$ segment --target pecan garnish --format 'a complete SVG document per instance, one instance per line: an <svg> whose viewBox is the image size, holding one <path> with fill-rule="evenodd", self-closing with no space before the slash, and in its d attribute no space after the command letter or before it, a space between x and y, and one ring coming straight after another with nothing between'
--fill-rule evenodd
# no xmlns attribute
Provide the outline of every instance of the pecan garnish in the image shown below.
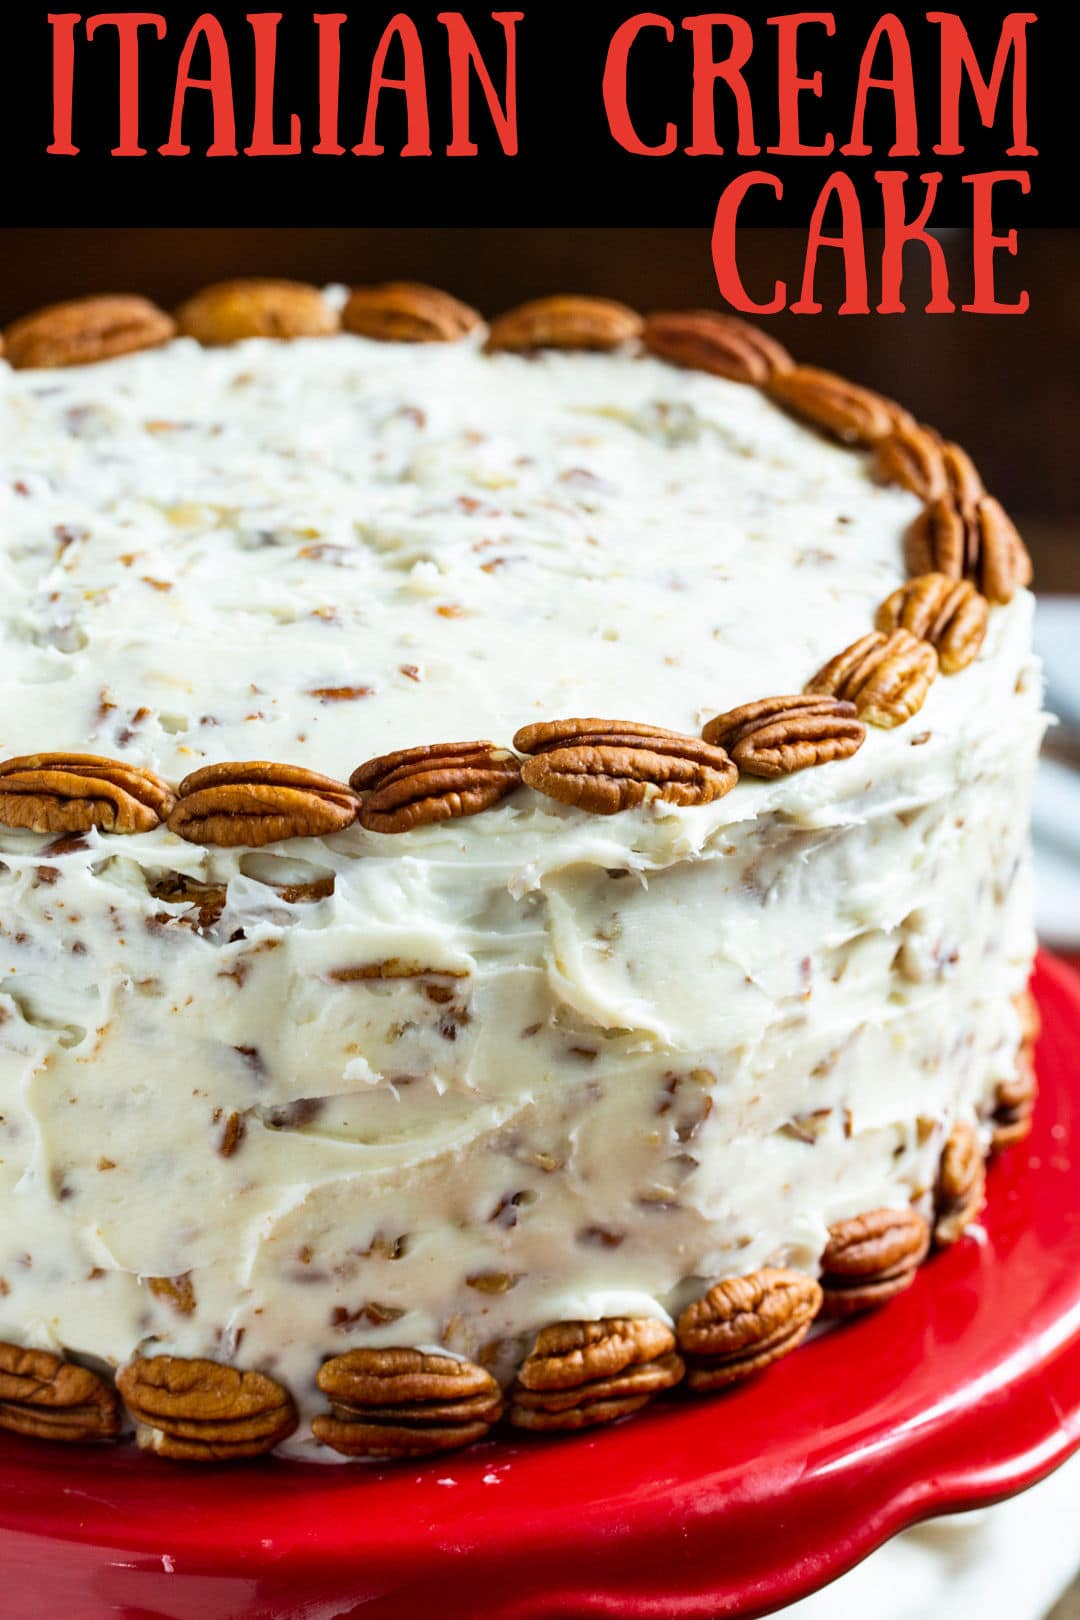
<svg viewBox="0 0 1080 1620"><path fill-rule="evenodd" d="M114 1438L120 1428L119 1403L114 1391L93 1371L45 1350L25 1349L0 1341L0 1428L34 1438L73 1442L89 1442Z"/></svg>
<svg viewBox="0 0 1080 1620"><path fill-rule="evenodd" d="M368 830L386 833L402 833L421 825L454 818L474 815L495 805L520 785L520 766L515 754L486 741L416 746L375 758L356 768L350 779L350 786L361 795L359 822Z"/></svg>
<svg viewBox="0 0 1080 1620"><path fill-rule="evenodd" d="M0 825L47 833L84 832L94 827L121 835L152 830L167 818L176 801L172 790L160 777L143 768L97 756L56 752L11 758L0 763Z"/></svg>
<svg viewBox="0 0 1080 1620"><path fill-rule="evenodd" d="M15 369L54 368L88 364L162 345L174 337L176 329L173 319L149 300L137 296L111 295L85 298L52 305L15 321L6 329L6 358Z"/></svg>
<svg viewBox="0 0 1080 1620"><path fill-rule="evenodd" d="M807 685L806 692L828 694L854 703L860 719L882 728L891 728L904 723L920 709L938 668L937 652L929 643L918 639L902 627L887 633L874 631L856 641L824 666Z"/></svg>
<svg viewBox="0 0 1080 1620"><path fill-rule="evenodd" d="M190 1271L173 1277L147 1277L146 1281L151 1293L157 1298L166 1302L180 1315L190 1315L194 1313L197 1304L196 1295Z"/></svg>
<svg viewBox="0 0 1080 1620"><path fill-rule="evenodd" d="M289 279L242 278L209 285L182 304L176 313L180 332L206 346L229 345L252 337L283 340L330 335L338 331L339 320L317 287Z"/></svg>
<svg viewBox="0 0 1080 1620"><path fill-rule="evenodd" d="M700 739L640 723L589 718L536 723L517 731L513 746L529 756L522 766L521 781L547 796L596 814L613 814L655 799L686 806L706 804L724 796L736 783L739 771L723 750Z"/></svg>
<svg viewBox="0 0 1080 1620"><path fill-rule="evenodd" d="M950 578L945 573L920 574L896 590L880 605L875 620L877 630L886 633L900 626L919 639L928 642L936 649L942 674L950 675L966 667L975 659L984 640L989 620L989 604L970 581Z"/></svg>
<svg viewBox="0 0 1080 1620"><path fill-rule="evenodd" d="M298 766L254 761L205 766L181 781L177 801L168 821L170 831L191 842L228 847L240 845L254 847L297 837L314 837L344 830L356 820L357 798L345 784Z"/></svg>
<svg viewBox="0 0 1080 1620"><path fill-rule="evenodd" d="M1032 578L1032 563L1020 535L998 501L985 494L964 509L951 495L930 501L909 529L907 540L908 565L913 573L939 572L954 580L970 579L991 603L1008 603L1019 588L1029 585Z"/></svg>
<svg viewBox="0 0 1080 1620"><path fill-rule="evenodd" d="M1018 1049L1015 1061L1015 1072L1012 1078L997 1085L992 1120L992 1147L996 1152L1025 1139L1030 1133L1038 1089L1033 1053L1025 1044Z"/></svg>
<svg viewBox="0 0 1080 1620"><path fill-rule="evenodd" d="M873 445L890 433L898 421L906 420L908 414L894 402L832 373L814 367L796 366L790 370L774 373L766 387L770 397L796 415L845 443Z"/></svg>
<svg viewBox="0 0 1080 1620"><path fill-rule="evenodd" d="M353 291L343 311L343 325L348 332L374 340L398 342L450 342L459 340L482 324L482 318L478 312L444 291L417 282L392 281L386 283L358 288Z"/></svg>
<svg viewBox="0 0 1080 1620"><path fill-rule="evenodd" d="M882 1208L832 1224L822 1262L823 1314L834 1317L848 1315L880 1305L909 1287L928 1251L931 1236L928 1222L914 1210Z"/></svg>
<svg viewBox="0 0 1080 1620"><path fill-rule="evenodd" d="M949 495L961 510L969 510L985 493L981 478L967 453L958 445L943 440L934 429L908 419L898 421L891 432L875 446L875 462L878 475L883 482L899 485L917 494L925 503Z"/></svg>
<svg viewBox="0 0 1080 1620"><path fill-rule="evenodd" d="M318 1440L344 1455L383 1458L417 1457L460 1448L485 1438L504 1410L499 1386L488 1371L470 1362L412 1348L355 1349L325 1362L316 1377L319 1388L330 1397L332 1415L319 1415L313 1420L312 1429Z"/></svg>
<svg viewBox="0 0 1080 1620"><path fill-rule="evenodd" d="M1012 1004L1020 1022L1021 1045L1032 1049L1041 1032L1042 1022L1039 1006L1030 988L1026 988L1012 997Z"/></svg>
<svg viewBox="0 0 1080 1620"><path fill-rule="evenodd" d="M657 312L646 317L642 337L646 351L664 361L748 384L765 385L775 375L792 370L795 362L781 344L757 327L734 317L707 311Z"/></svg>
<svg viewBox="0 0 1080 1620"><path fill-rule="evenodd" d="M767 698L746 704L711 719L701 733L706 742L724 749L742 773L767 778L784 776L809 767L850 757L862 746L866 733L864 724L857 718L854 704L827 695L809 696L804 694Z"/></svg>
<svg viewBox="0 0 1080 1620"><path fill-rule="evenodd" d="M983 1148L977 1129L969 1122L957 1122L953 1126L940 1159L935 1198L934 1242L939 1246L949 1246L955 1243L983 1209L985 1198L985 1166Z"/></svg>
<svg viewBox="0 0 1080 1620"><path fill-rule="evenodd" d="M308 904L315 903L331 896L335 892L336 880L334 873L323 876L305 882L280 885L274 885L281 900L289 904Z"/></svg>
<svg viewBox="0 0 1080 1620"><path fill-rule="evenodd" d="M996 1088L992 1118L992 1149L999 1151L1024 1139L1029 1135L1037 1096L1037 1082L1034 1058L1035 1045L1040 1031L1041 1019L1037 1003L1028 988L1011 998L1020 1020L1021 1036L1015 1060L1015 1073L1011 1079L999 1082Z"/></svg>
<svg viewBox="0 0 1080 1620"><path fill-rule="evenodd" d="M137 1425L138 1445L166 1458L196 1461L227 1461L267 1453L294 1431L298 1421L295 1406L287 1390L265 1373L240 1370L215 1361L164 1356L136 1358L119 1371L116 1384Z"/></svg>
<svg viewBox="0 0 1080 1620"><path fill-rule="evenodd" d="M543 349L584 350L612 350L639 337L643 327L641 315L623 304L607 299L567 295L541 298L518 306L497 317L492 323L487 346L489 350L529 351Z"/></svg>
<svg viewBox="0 0 1080 1620"><path fill-rule="evenodd" d="M801 1344L823 1303L820 1284L804 1274L787 1269L766 1267L748 1276L728 1278L714 1285L705 1296L682 1311L677 1327L679 1348L687 1359L687 1382L689 1389L701 1391L726 1386L757 1373Z"/></svg>
<svg viewBox="0 0 1080 1620"><path fill-rule="evenodd" d="M540 1331L510 1393L509 1421L517 1427L533 1430L578 1429L608 1422L638 1410L658 1394L681 1381L685 1366L676 1351L675 1334L663 1323L652 1318L594 1320L557 1323Z"/></svg>

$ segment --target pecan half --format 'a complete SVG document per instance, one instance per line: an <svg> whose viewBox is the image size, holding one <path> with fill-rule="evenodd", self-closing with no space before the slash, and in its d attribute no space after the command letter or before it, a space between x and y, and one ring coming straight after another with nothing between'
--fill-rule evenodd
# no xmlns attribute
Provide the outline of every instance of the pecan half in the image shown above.
<svg viewBox="0 0 1080 1620"><path fill-rule="evenodd" d="M997 1085L992 1116L992 1150L999 1151L1024 1139L1029 1135L1037 1096L1037 1081L1034 1058L1035 1046L1041 1027L1041 1019L1037 1003L1030 990L1026 989L1012 998L1020 1023L1021 1036L1015 1060L1015 1072L1012 1078Z"/></svg>
<svg viewBox="0 0 1080 1620"><path fill-rule="evenodd" d="M913 573L939 572L954 580L971 579L991 603L1008 603L1019 588L1029 585L1032 578L1031 561L1020 535L997 500L985 494L963 509L952 496L943 496L928 503L909 529L907 539L908 564Z"/></svg>
<svg viewBox="0 0 1080 1620"><path fill-rule="evenodd" d="M589 718L536 723L523 728L515 734L514 747L529 755L521 769L521 781L547 796L596 814L613 814L654 799L686 806L706 804L722 797L737 783L738 770L723 750L699 739L639 723Z"/></svg>
<svg viewBox="0 0 1080 1620"><path fill-rule="evenodd" d="M177 802L168 820L169 830L191 842L227 847L242 845L254 847L297 837L313 837L340 831L354 823L359 802L345 784L301 767L254 761L208 766L193 772L180 783Z"/></svg>
<svg viewBox="0 0 1080 1620"><path fill-rule="evenodd" d="M610 351L639 337L644 324L640 314L624 305L611 300L580 296L565 295L542 298L522 304L496 318L492 323L487 345L488 350L529 351L543 349Z"/></svg>
<svg viewBox="0 0 1080 1620"><path fill-rule="evenodd" d="M757 1373L801 1344L822 1305L822 1289L814 1279L793 1270L766 1267L748 1276L728 1278L714 1285L703 1298L686 1308L679 1318L677 1329L679 1348L687 1359L687 1384L690 1389L699 1391L722 1387Z"/></svg>
<svg viewBox="0 0 1080 1620"><path fill-rule="evenodd" d="M176 313L180 332L206 346L229 345L252 337L285 340L330 335L339 329L339 321L318 287L291 280L259 278L240 278L209 285L183 303Z"/></svg>
<svg viewBox="0 0 1080 1620"><path fill-rule="evenodd" d="M5 334L7 360L16 369L64 367L89 364L165 344L174 337L177 329L172 318L146 298L124 295L107 295L80 299L49 306L11 323Z"/></svg>
<svg viewBox="0 0 1080 1620"><path fill-rule="evenodd" d="M354 770L349 782L361 796L359 822L370 831L400 833L424 824L476 814L495 805L520 785L520 765L514 753L485 741L415 746L373 759Z"/></svg>
<svg viewBox="0 0 1080 1620"><path fill-rule="evenodd" d="M319 1388L330 1397L332 1415L317 1415L312 1426L316 1439L345 1455L390 1459L423 1456L459 1448L483 1439L504 1411L500 1388L489 1372L470 1362L411 1348L355 1349L325 1362L316 1377Z"/></svg>
<svg viewBox="0 0 1080 1620"><path fill-rule="evenodd" d="M0 1428L34 1438L72 1442L100 1441L116 1437L120 1427L120 1406L114 1391L95 1372L45 1350L25 1349L0 1341Z"/></svg>
<svg viewBox="0 0 1080 1620"><path fill-rule="evenodd" d="M931 1237L929 1223L913 1209L882 1209L832 1224L822 1262L823 1315L835 1317L857 1313L885 1302L909 1287L928 1251Z"/></svg>
<svg viewBox="0 0 1080 1620"><path fill-rule="evenodd" d="M982 479L972 459L962 447L951 441L942 441L941 453L945 471L947 489L961 511L969 511L986 493Z"/></svg>
<svg viewBox="0 0 1080 1620"><path fill-rule="evenodd" d="M887 633L874 631L856 641L824 666L807 685L806 692L828 694L854 703L859 717L868 723L886 729L903 724L920 709L938 668L937 652L929 643L918 639L901 627Z"/></svg>
<svg viewBox="0 0 1080 1620"><path fill-rule="evenodd" d="M354 289L343 311L343 326L348 332L374 340L398 342L450 342L459 340L482 324L482 317L477 311L443 291L417 282L392 281Z"/></svg>
<svg viewBox="0 0 1080 1620"><path fill-rule="evenodd" d="M646 317L641 339L647 352L670 363L749 384L764 385L775 375L793 370L794 362L781 344L758 328L737 318L709 311L688 310L655 313Z"/></svg>
<svg viewBox="0 0 1080 1620"><path fill-rule="evenodd" d="M1025 1139L1030 1133L1038 1091L1033 1052L1027 1045L1021 1045L1015 1058L1015 1072L1012 1078L997 1085L992 1116L992 1146L995 1151L1000 1151Z"/></svg>
<svg viewBox="0 0 1080 1620"><path fill-rule="evenodd" d="M891 432L898 421L906 421L909 415L894 402L832 373L814 367L797 366L772 375L767 387L770 397L795 415L843 442L861 445L874 445Z"/></svg>
<svg viewBox="0 0 1080 1620"><path fill-rule="evenodd" d="M875 446L875 462L877 475L883 482L900 485L916 494L925 502L949 496L961 510L969 510L985 493L981 478L967 453L958 445L943 440L936 430L908 419L897 422L892 431Z"/></svg>
<svg viewBox="0 0 1080 1620"><path fill-rule="evenodd" d="M768 698L752 702L712 718L702 730L703 739L725 750L743 774L773 778L832 761L850 757L861 747L867 733L852 703L826 695L808 696L804 694Z"/></svg>
<svg viewBox="0 0 1080 1620"><path fill-rule="evenodd" d="M1021 1045L1032 1049L1041 1032L1042 1022L1039 1006L1030 988L1026 988L1012 997L1012 1004L1020 1022Z"/></svg>
<svg viewBox="0 0 1080 1620"><path fill-rule="evenodd" d="M957 1122L953 1126L940 1159L935 1198L934 1242L939 1246L950 1246L956 1242L971 1223L977 1218L985 1203L985 1166L983 1149L977 1129L969 1122Z"/></svg>
<svg viewBox="0 0 1080 1620"><path fill-rule="evenodd" d="M676 1337L666 1325L651 1318L594 1320L558 1323L541 1330L510 1391L509 1423L530 1430L567 1430L595 1426L637 1411L658 1394L681 1381L685 1366L676 1351Z"/></svg>
<svg viewBox="0 0 1080 1620"><path fill-rule="evenodd" d="M268 1375L255 1371L244 1371L207 1359L186 1359L165 1355L149 1358L137 1357L119 1371L116 1384L137 1425L138 1445L168 1459L199 1461L228 1461L267 1453L294 1431L298 1421L295 1405L287 1390Z"/></svg>
<svg viewBox="0 0 1080 1620"><path fill-rule="evenodd" d="M893 592L879 607L875 621L877 630L886 633L898 627L905 629L917 638L930 643L936 649L942 674L950 675L966 667L975 659L984 640L989 620L989 604L969 580L953 579L942 573L931 572L917 576Z"/></svg>
<svg viewBox="0 0 1080 1620"><path fill-rule="evenodd" d="M56 752L16 757L0 762L0 825L50 833L84 832L94 827L123 835L152 830L167 818L176 801L172 789L155 773L126 763L96 756Z"/></svg>

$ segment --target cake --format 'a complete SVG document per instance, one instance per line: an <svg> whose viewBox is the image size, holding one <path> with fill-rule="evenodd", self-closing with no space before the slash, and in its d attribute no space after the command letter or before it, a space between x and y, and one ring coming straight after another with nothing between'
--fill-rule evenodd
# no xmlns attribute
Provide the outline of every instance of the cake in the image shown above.
<svg viewBox="0 0 1080 1620"><path fill-rule="evenodd" d="M1029 793L1042 726L1025 548L965 453L882 396L795 361L767 334L719 314L638 314L605 299L547 298L485 323L449 295L404 282L353 291L253 281L208 288L171 317L141 298L80 299L9 326L0 385L0 1427L59 1441L128 1437L166 1457L224 1460L268 1451L317 1460L425 1455L511 1430L571 1430L629 1414L666 1392L723 1389L796 1348L815 1322L881 1305L912 1283L927 1253L967 1231L982 1208L984 1156L1026 1133L1034 1095Z"/></svg>

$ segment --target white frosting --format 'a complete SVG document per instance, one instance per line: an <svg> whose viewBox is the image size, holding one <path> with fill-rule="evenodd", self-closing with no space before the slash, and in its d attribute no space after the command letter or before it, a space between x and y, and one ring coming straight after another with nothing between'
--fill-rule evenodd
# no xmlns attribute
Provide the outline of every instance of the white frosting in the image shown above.
<svg viewBox="0 0 1080 1620"><path fill-rule="evenodd" d="M161 831L46 855L47 838L0 830L0 1335L120 1362L140 1346L266 1367L311 1408L320 1359L356 1344L440 1344L474 1356L562 1317L675 1312L714 1278L780 1259L815 1270L830 1220L927 1195L948 1123L970 1116L1012 1068L1018 1029L1008 998L1025 982L1032 948L1026 800L1041 723L1026 592L992 618L977 664L935 685L912 723L870 736L854 758L768 784L745 779L717 805L590 817L523 790L487 814L394 837L351 831L262 851L206 850ZM696 733L708 715L755 697L800 690L822 662L871 627L876 606L904 577L901 541L918 501L872 482L866 456L829 445L746 387L625 356L486 357L470 344L398 347L342 338L204 351L189 343L73 372L0 372L0 756L64 748L146 763L174 781L204 762L258 758L301 763L343 778L365 757L420 742L510 737L524 722L573 714L644 720ZM187 902L158 898L174 874L229 887L224 912L200 931ZM144 1280L189 1274L197 1305L185 1315ZM290 904L280 885L333 874L332 895ZM217 1151L231 1113L245 1125L235 1153ZM378 962L398 977L356 978Z"/></svg>

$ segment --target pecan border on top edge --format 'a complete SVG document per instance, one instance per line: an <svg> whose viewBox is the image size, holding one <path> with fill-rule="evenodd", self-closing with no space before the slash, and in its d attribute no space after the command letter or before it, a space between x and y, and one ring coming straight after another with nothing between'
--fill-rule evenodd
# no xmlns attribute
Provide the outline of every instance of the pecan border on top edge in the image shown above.
<svg viewBox="0 0 1080 1620"><path fill-rule="evenodd" d="M671 364L702 370L754 386L778 404L850 445L874 450L878 477L916 492L924 504L915 531L921 535L947 507L966 528L959 561L947 547L946 571L961 579L975 570L990 602L1008 600L1017 586L1031 582L1030 557L1000 506L988 496L970 457L890 400L831 372L795 363L779 341L756 326L722 312L689 310L642 315L625 304L589 296L553 295L514 306L491 322L488 351L559 346L607 349L633 345ZM617 781L626 759L596 757L597 772L575 773L571 759L525 766L521 780L589 812L606 814L638 804L653 791L679 802L708 802L735 784L701 771L692 783ZM418 298L433 317L432 330L410 329L406 336L465 337L481 321L477 312L436 288L395 282L353 290L353 301L389 299L396 317L402 297L412 318ZM471 792L454 801L451 781L435 780L423 807L396 803L375 824L381 830L400 831L446 815L472 814L505 796L493 779L468 783ZM927 625L924 644L941 647L944 674L964 667L976 654L986 622L980 599L964 608L964 622ZM322 295L306 284L251 278L208 286L190 297L183 310L241 294L244 309L255 294L291 306ZM77 328L82 311L91 326L104 300L87 298L32 313L9 325L5 334L9 354L23 332L60 310L68 328ZM790 765L828 762L821 749L813 760L806 742L785 752L782 725L767 764L768 774L785 774ZM903 724L922 700L902 702L868 714L877 724ZM284 339L323 327L322 317L309 324L270 321L268 335ZM906 586L879 608L879 620L901 615ZM277 805L244 806L264 811L260 841L266 841ZM340 828L341 812L322 816L318 834ZM192 805L173 812L174 831L186 825ZM625 726L621 730L672 737L661 728ZM925 564L935 548L927 541L913 548ZM643 738L620 739L618 744L648 749ZM208 341L232 341L234 335L213 332ZM289 805L294 822L303 820L296 803ZM342 325L327 317L330 331ZM685 765L675 774L691 776Z"/></svg>

